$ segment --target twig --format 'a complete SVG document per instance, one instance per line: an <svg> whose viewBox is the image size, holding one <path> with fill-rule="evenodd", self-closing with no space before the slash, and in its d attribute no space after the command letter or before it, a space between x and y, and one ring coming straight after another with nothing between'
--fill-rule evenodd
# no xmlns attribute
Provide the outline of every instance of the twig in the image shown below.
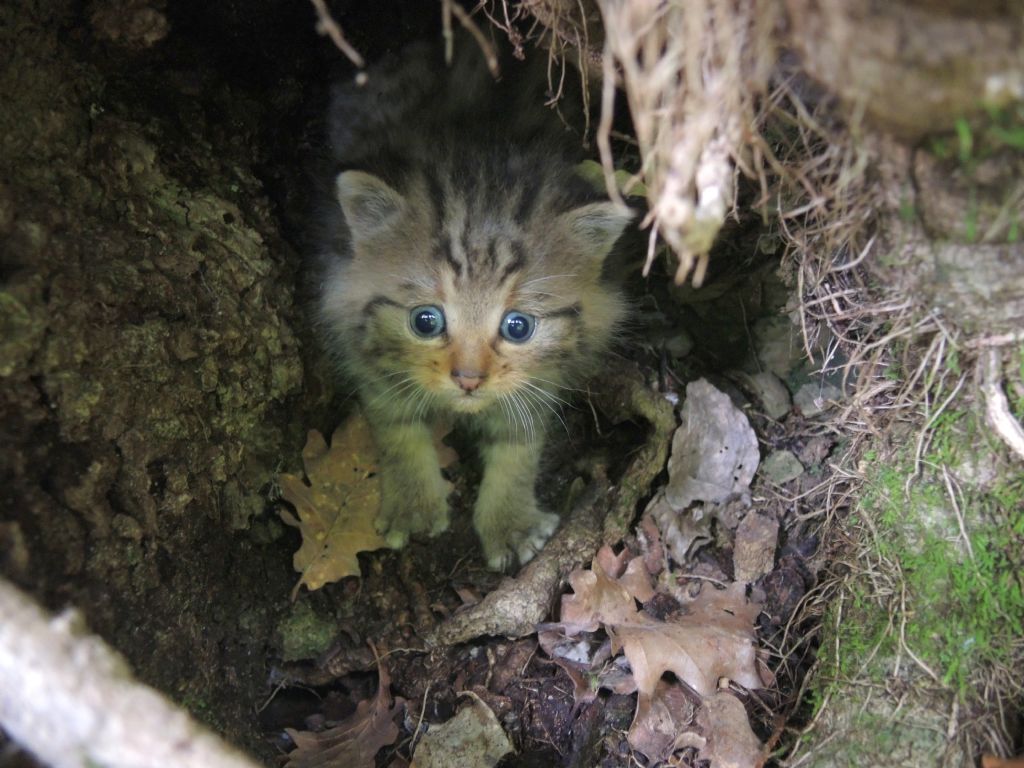
<svg viewBox="0 0 1024 768"><path fill-rule="evenodd" d="M982 375L982 389L986 405L986 416L991 426L1007 445L1019 458L1024 459L1024 430L1010 411L1008 400L1001 387L1000 355L997 349L987 349L979 358L979 365L983 366Z"/></svg>
<svg viewBox="0 0 1024 768"><path fill-rule="evenodd" d="M494 48L471 16L454 0L442 0L442 19L443 33L445 40L445 57L446 63L450 64L452 59L454 37L452 31L451 18L453 14L460 23L474 38L484 55L487 65L492 77L497 78L501 75L498 58Z"/></svg>
<svg viewBox="0 0 1024 768"><path fill-rule="evenodd" d="M335 44L353 64L360 68L365 67L365 60L346 39L340 25L333 19L327 6L325 0L310 0L316 10L318 18L316 28L317 34L329 36Z"/></svg>
<svg viewBox="0 0 1024 768"><path fill-rule="evenodd" d="M413 752L414 748L419 737L425 714L426 705L432 682L428 682L423 695L423 700L418 720L409 744L409 753Z"/></svg>
<svg viewBox="0 0 1024 768"><path fill-rule="evenodd" d="M953 510L956 516L960 532L969 558L974 565L975 559L970 538L967 533L964 518L958 502L953 484L947 468L943 463L942 470L944 481Z"/></svg>
<svg viewBox="0 0 1024 768"><path fill-rule="evenodd" d="M965 346L973 348L976 347L988 347L1009 345L1024 341L1024 331L1018 331L993 336L989 336L972 339L966 342Z"/></svg>

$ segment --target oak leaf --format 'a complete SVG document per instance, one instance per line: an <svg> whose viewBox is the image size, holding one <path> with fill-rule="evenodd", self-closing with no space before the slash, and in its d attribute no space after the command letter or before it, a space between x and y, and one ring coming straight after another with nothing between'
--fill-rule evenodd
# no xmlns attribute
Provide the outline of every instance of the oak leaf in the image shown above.
<svg viewBox="0 0 1024 768"><path fill-rule="evenodd" d="M651 615L640 606L655 595L650 575L641 557L617 556L603 550L595 557L590 570L577 570L568 577L574 593L563 597L561 622L541 626L540 644L565 667L597 675L596 686L609 687L602 675L612 668L601 655L588 651L595 646L588 634L602 627L611 639L611 652L622 651L628 662L638 697L638 708L629 735L630 744L653 761L664 760L682 746L697 746L717 765L754 766L760 758L760 745L742 714L743 728L736 726L737 744L732 744L722 735L744 710L736 700L719 701L717 691L723 678L748 688L760 688L764 683L754 644L754 623L761 607L746 598L745 584L735 583L723 590L708 586L678 614L664 620ZM685 721L694 719L687 695L699 704L705 721L692 722L688 731ZM691 691L688 695L678 684L667 685L662 676L669 671ZM711 738L712 726L724 721L728 725ZM590 691L576 690L577 704L585 700ZM618 679L616 684L625 692L631 688Z"/></svg>
<svg viewBox="0 0 1024 768"><path fill-rule="evenodd" d="M405 703L401 698L392 699L390 691L390 678L384 663L378 663L379 683L377 694L373 698L359 702L355 712L336 726L320 732L285 729L297 747L289 755L285 768L374 768L376 754L381 748L393 744L399 735L399 729L393 720Z"/></svg>
<svg viewBox="0 0 1024 768"><path fill-rule="evenodd" d="M754 621L760 608L746 601L742 584L735 584L724 590L717 590L707 585L693 603L687 606L688 613L674 617L671 621L662 621L639 612L627 621L606 625L606 630L613 639L613 647L621 647L629 662L640 693L651 695L663 674L669 670L699 694L705 696L715 692L719 678L727 678L747 688L762 687L753 639Z"/></svg>
<svg viewBox="0 0 1024 768"><path fill-rule="evenodd" d="M707 743L700 749L700 757L709 761L712 768L761 768L765 759L763 746L751 728L744 705L728 691L721 690L705 699L697 714L696 721Z"/></svg>
<svg viewBox="0 0 1024 768"><path fill-rule="evenodd" d="M377 455L367 420L357 412L335 430L329 448L319 431L310 430L302 454L307 483L299 475L283 474L279 478L283 498L295 507L298 518L283 509L280 513L284 522L300 529L303 543L293 556L293 565L302 575L293 592L293 598L302 584L312 591L350 575L360 575L357 553L388 547L385 541L375 530L374 523L380 508L380 492Z"/></svg>

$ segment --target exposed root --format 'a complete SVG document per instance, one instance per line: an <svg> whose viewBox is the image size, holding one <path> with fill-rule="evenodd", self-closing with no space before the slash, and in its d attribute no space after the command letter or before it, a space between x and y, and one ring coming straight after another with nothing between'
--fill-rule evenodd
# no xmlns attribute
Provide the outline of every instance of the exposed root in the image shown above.
<svg viewBox="0 0 1024 768"><path fill-rule="evenodd" d="M999 351L995 349L987 349L982 353L978 364L981 369L982 382L982 391L985 399L987 419L995 431L1006 444L1020 459L1024 460L1024 429L1011 413L1007 398L1001 387L1001 363Z"/></svg>

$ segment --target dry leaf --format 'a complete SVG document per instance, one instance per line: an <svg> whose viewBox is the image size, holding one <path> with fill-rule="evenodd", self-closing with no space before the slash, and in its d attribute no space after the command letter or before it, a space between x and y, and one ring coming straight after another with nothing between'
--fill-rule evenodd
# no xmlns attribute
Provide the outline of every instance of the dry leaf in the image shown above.
<svg viewBox="0 0 1024 768"><path fill-rule="evenodd" d="M673 437L672 452L668 467L670 479L665 491L667 500L675 510L681 511L697 500L718 503L726 501L733 495L747 490L759 463L760 455L756 436L745 414L733 405L729 397L701 378L687 385L685 402L681 412L682 423Z"/></svg>
<svg viewBox="0 0 1024 768"><path fill-rule="evenodd" d="M406 703L399 698L393 701L390 692L390 678L384 663L378 663L379 683L378 691L373 699L361 701L353 714L339 725L321 732L286 730L296 745L296 749L289 754L286 768L373 768L375 764L375 755L383 747L393 744L399 735L399 728L394 722L395 716Z"/></svg>
<svg viewBox="0 0 1024 768"><path fill-rule="evenodd" d="M567 577L574 593L563 597L559 624L569 636L582 632L595 632L602 624L611 625L630 620L638 611L632 596L624 586L608 576L596 559L589 570L575 570Z"/></svg>
<svg viewBox="0 0 1024 768"><path fill-rule="evenodd" d="M311 429L302 453L308 485L299 475L283 474L280 478L283 498L296 508L298 519L285 511L280 512L284 522L300 529L304 541L293 557L293 565L302 575L292 595L304 584L310 591L359 572L357 552L386 548L386 541L375 531L374 522L380 508L380 490L377 475L377 456L367 421L357 412L335 431L329 449L320 432Z"/></svg>
<svg viewBox="0 0 1024 768"><path fill-rule="evenodd" d="M628 548L623 549L617 556L609 545L604 545L597 552L594 559L602 568L607 575L613 578L626 589L629 594L641 603L645 603L651 599L655 593L651 580L651 575L642 556L637 556Z"/></svg>
<svg viewBox="0 0 1024 768"><path fill-rule="evenodd" d="M1024 756L1015 758L1011 758L1005 759L990 755L983 755L981 759L982 768L1024 768Z"/></svg>
<svg viewBox="0 0 1024 768"><path fill-rule="evenodd" d="M676 562L683 563L692 549L712 538L711 523L726 503L735 498L748 499L749 486L760 460L757 438L745 414L732 403L729 397L701 378L687 385L686 399L680 413L682 422L675 432L668 466L669 482L648 504L645 514L656 522L666 549Z"/></svg>
<svg viewBox="0 0 1024 768"><path fill-rule="evenodd" d="M637 606L638 596L652 589L643 558L616 556L610 550L598 553L589 571L575 571L568 577L575 594L563 596L561 622L541 626L539 634L541 646L564 667L597 674L597 687L616 687L624 693L635 687L638 692L638 708L630 734L630 743L653 761L662 760L684 745L705 747L705 739L682 727L687 716L677 691L665 686L663 674L670 671L700 697L714 697L722 678L748 688L759 688L764 684L754 645L754 624L761 607L746 599L745 584L735 583L725 590L707 585L682 613L666 621L650 616ZM602 668L615 670L591 652L595 642L590 634L602 626L612 639L612 652L621 648L632 670L632 685L613 673L605 679ZM579 674L572 674L577 702L586 699L590 691ZM738 750L748 755L746 732L741 730ZM604 568L621 575L614 579ZM726 744L718 750L725 755Z"/></svg>
<svg viewBox="0 0 1024 768"><path fill-rule="evenodd" d="M734 570L736 581L745 583L752 582L773 570L779 527L779 523L776 517L750 510L736 529L733 558Z"/></svg>
<svg viewBox="0 0 1024 768"><path fill-rule="evenodd" d="M632 748L644 754L651 763L660 763L669 759L676 750L684 746L685 734L694 717L695 707L679 684L660 681L652 696L643 695L639 697L637 710L627 738Z"/></svg>
<svg viewBox="0 0 1024 768"><path fill-rule="evenodd" d="M670 504L662 489L651 499L644 513L644 518L650 521L659 534L672 558L678 563L685 562L690 551L713 540L711 525L714 517L699 505L690 510L679 511Z"/></svg>
<svg viewBox="0 0 1024 768"><path fill-rule="evenodd" d="M555 624L571 637L583 632L593 632L602 624L613 640L613 649L621 647L630 663L639 691L651 696L663 674L669 670L701 695L709 695L716 690L719 678L727 678L749 688L761 687L753 639L754 623L760 607L747 601L743 584L733 584L729 589L719 590L707 585L693 602L687 605L687 612L665 621L648 616L637 608L633 594L621 583L609 577L596 559L590 571L574 571L568 578L575 594L563 596L561 621Z"/></svg>
<svg viewBox="0 0 1024 768"><path fill-rule="evenodd" d="M746 631L738 632L720 623L708 623L696 616L681 616L670 622L642 618L642 614L627 623L606 627L614 640L623 650L630 663L639 691L652 693L664 673L670 671L701 695L708 695L715 690L720 678L728 678L747 688L759 688L762 684L758 671L752 626Z"/></svg>
<svg viewBox="0 0 1024 768"><path fill-rule="evenodd" d="M710 761L711 768L760 768L764 762L763 746L750 727L746 711L742 703L728 691L719 691L706 699L697 714L697 722L707 743L700 749L700 757Z"/></svg>

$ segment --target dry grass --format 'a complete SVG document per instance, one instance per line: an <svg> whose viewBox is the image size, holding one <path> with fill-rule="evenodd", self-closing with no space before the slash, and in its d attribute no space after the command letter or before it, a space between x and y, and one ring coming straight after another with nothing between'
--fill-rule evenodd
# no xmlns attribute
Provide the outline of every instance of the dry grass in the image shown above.
<svg viewBox="0 0 1024 768"><path fill-rule="evenodd" d="M879 689L895 701L948 707L945 755L935 757L939 764L958 764L963 755L1012 754L1015 745L1010 727L1024 694L1018 670L1024 662L1024 639L1001 657L1015 661L979 664L971 671L966 696L958 695L906 637L909 623L915 621L914 602L904 568L869 510L858 505L873 469L862 462L866 449L881 450L880 463L899 456L897 434L908 433L911 459L901 488L909 517L917 511L910 503L912 489L925 478L945 485L949 508L955 516L967 568L976 564L964 512L965 497L949 466L928 461L941 418L952 410L978 412L982 398L998 413L988 421L1012 449L1018 423L1011 417L1001 387L1001 365L991 362L996 353L968 340L938 312L904 287L875 280L869 267L878 259L882 229L893 221L878 220L879 200L886 196L880 181L868 172L875 161L870 143L848 125L834 121L831 105L820 99L813 110L797 90L798 77L783 80L765 104L766 133L777 141L763 154L776 179L768 203L777 211L779 226L789 247L785 265L791 272L806 354L823 372L842 371L848 393L844 407L832 417L831 426L849 439L846 454L835 462L821 511L823 539L831 565L816 589L808 595L792 625L811 628L827 617L835 626L821 628L835 646L822 651L837 667L816 670L808 679L829 679L841 685L826 690L849 691L877 686L867 673L881 646L853 651L843 647L840 626L853 584L890 618L882 637L896 642L889 680L898 680L906 667L915 669L913 690ZM809 750L797 739L787 765L814 764L816 751L828 748L834 733L813 741ZM830 709L828 692L800 733L811 731ZM856 671L839 672L838 661L851 652L861 660ZM805 638L795 638L779 650L783 655L803 646ZM853 522L845 512L858 509ZM996 421L1013 422L1001 430Z"/></svg>
<svg viewBox="0 0 1024 768"><path fill-rule="evenodd" d="M659 238L670 246L679 262L674 279L680 284L689 278L698 287L707 271L709 250L734 204L738 169L754 175L758 165L753 148L757 144L756 101L766 87L775 57L774 31L779 7L774 3L746 3L735 0L696 0L684 3L663 3L656 0L595 0L603 25L596 24L595 3L584 0L530 0L511 7L507 0L495 0L483 3L492 22L507 32L517 47L533 34L551 53L554 95L566 75L565 59L575 62L587 94L591 80L599 71L601 84L601 117L596 134L610 196L618 202L623 201L615 179L611 138L615 98L619 86L626 95L643 166L635 179L646 187L649 209L643 224L652 228L645 275L656 256ZM535 23L523 34L515 24L527 13Z"/></svg>

